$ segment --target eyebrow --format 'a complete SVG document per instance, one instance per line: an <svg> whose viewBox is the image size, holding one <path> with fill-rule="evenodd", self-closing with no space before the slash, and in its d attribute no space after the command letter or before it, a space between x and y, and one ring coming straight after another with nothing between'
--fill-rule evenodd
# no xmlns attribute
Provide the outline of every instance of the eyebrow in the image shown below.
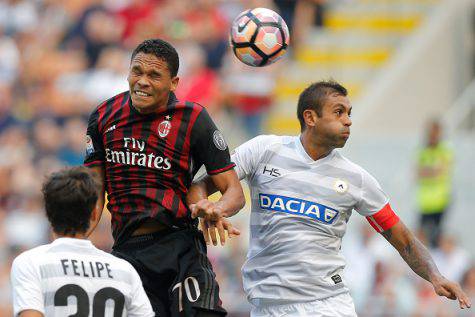
<svg viewBox="0 0 475 317"><path fill-rule="evenodd" d="M346 109L346 106L344 104L340 103L336 104L332 107L335 109L338 108L342 108ZM352 110L352 106L350 106L348 111L351 111Z"/></svg>

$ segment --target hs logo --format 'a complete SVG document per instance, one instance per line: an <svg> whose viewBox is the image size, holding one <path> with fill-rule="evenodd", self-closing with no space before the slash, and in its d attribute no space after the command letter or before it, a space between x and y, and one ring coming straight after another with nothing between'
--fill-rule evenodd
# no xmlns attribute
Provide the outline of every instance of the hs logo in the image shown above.
<svg viewBox="0 0 475 317"><path fill-rule="evenodd" d="M281 175L278 169L276 168L267 168L267 166L264 166L263 173L264 174L268 174L273 177L277 177L281 176Z"/></svg>

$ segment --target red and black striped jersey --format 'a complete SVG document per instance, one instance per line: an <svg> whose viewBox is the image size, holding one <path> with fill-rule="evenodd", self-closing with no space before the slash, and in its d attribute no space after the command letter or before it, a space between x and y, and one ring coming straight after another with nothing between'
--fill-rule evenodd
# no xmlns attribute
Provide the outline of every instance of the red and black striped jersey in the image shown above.
<svg viewBox="0 0 475 317"><path fill-rule="evenodd" d="M216 174L233 168L226 142L204 107L193 102L179 102L171 92L167 108L151 114L140 114L132 105L129 92L124 92L100 104L92 113L89 119L86 142L86 155L84 164L89 167L102 166L105 170L105 187L108 199L108 207L112 216L112 229L116 243L126 237L144 220L152 218L170 226L193 223L185 198L194 176L203 164L209 174Z"/></svg>

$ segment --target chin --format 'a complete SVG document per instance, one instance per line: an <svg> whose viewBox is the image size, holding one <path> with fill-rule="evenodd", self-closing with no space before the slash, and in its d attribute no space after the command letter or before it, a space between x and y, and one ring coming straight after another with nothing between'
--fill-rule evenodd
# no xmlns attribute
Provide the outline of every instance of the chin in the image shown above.
<svg viewBox="0 0 475 317"><path fill-rule="evenodd" d="M152 106L151 104L146 104L140 101L134 100L134 98L132 98L132 102L135 108L142 109L146 109Z"/></svg>
<svg viewBox="0 0 475 317"><path fill-rule="evenodd" d="M343 141L342 141L335 146L335 148L343 148L346 144L347 141L345 140Z"/></svg>

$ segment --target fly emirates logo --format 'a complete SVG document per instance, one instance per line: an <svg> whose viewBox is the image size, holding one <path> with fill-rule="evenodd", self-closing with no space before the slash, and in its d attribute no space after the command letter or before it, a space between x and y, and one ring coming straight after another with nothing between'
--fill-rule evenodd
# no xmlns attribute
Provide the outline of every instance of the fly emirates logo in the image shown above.
<svg viewBox="0 0 475 317"><path fill-rule="evenodd" d="M145 141L143 141L133 138L123 138L125 152L124 150L113 150L106 148L106 162L118 163L126 165L142 166L143 167L154 168L162 170L168 170L172 167L169 159L152 153L145 153L145 149L146 145Z"/></svg>

